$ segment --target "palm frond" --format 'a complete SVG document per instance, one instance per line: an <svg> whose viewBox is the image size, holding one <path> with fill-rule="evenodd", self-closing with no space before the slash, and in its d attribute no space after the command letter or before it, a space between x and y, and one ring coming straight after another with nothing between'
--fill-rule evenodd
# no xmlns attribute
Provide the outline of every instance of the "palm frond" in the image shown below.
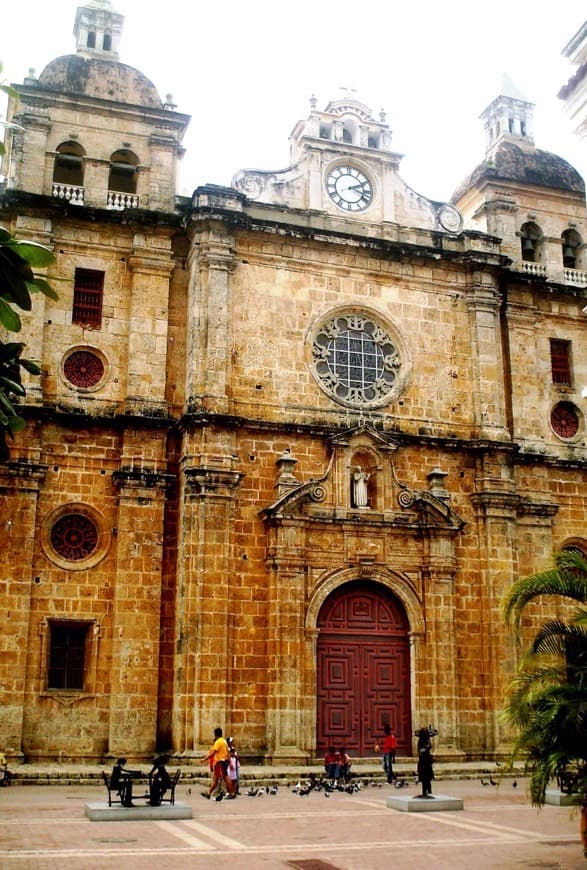
<svg viewBox="0 0 587 870"><path fill-rule="evenodd" d="M555 555L555 566L519 579L513 585L504 598L502 604L506 624L512 624L518 630L522 611L528 603L539 596L548 595L555 595L577 601L583 604L587 603L587 562L583 556L574 550L564 550Z"/></svg>

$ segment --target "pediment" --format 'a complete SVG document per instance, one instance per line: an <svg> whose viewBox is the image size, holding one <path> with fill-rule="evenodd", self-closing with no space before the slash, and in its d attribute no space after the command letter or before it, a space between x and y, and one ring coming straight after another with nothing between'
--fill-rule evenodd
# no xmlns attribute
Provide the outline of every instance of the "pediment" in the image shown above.
<svg viewBox="0 0 587 870"><path fill-rule="evenodd" d="M416 530L440 528L452 533L462 530L465 523L449 506L449 493L445 490L432 492L415 490L397 479L393 463L394 455L400 447L400 442L390 434L378 431L366 424L336 434L329 439L331 454L323 475L298 484L292 474L287 479L287 486L276 501L261 512L266 521L274 522L288 518L306 519L310 522L348 523L364 525L412 527Z"/></svg>

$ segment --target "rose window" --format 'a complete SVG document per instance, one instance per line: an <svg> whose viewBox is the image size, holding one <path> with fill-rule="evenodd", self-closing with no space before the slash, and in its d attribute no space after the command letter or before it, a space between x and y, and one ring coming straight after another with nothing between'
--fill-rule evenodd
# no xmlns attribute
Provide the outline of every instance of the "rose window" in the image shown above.
<svg viewBox="0 0 587 870"><path fill-rule="evenodd" d="M377 406L388 401L397 381L401 365L400 353L387 331L371 317L355 314L339 314L322 323L314 336L312 346L312 355L315 373L322 388L335 400L352 407Z"/></svg>
<svg viewBox="0 0 587 870"><path fill-rule="evenodd" d="M57 554L68 561L76 561L87 558L95 551L98 543L98 531L92 520L82 514L66 514L56 521L52 528L50 536L51 545Z"/></svg>
<svg viewBox="0 0 587 870"><path fill-rule="evenodd" d="M574 438L577 434L579 430L580 421L576 410L572 404L561 402L554 407L551 413L551 425L553 430L559 437L567 439Z"/></svg>
<svg viewBox="0 0 587 870"><path fill-rule="evenodd" d="M104 375L104 363L97 354L87 350L76 350L68 356L63 365L63 371L66 378L72 385L82 388L91 388L97 385L102 379Z"/></svg>

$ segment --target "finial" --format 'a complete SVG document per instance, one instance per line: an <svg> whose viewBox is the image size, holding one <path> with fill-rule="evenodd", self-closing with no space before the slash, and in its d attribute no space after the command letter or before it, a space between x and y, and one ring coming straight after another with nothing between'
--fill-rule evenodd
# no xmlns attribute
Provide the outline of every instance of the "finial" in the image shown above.
<svg viewBox="0 0 587 870"><path fill-rule="evenodd" d="M380 122L385 124L387 119L385 110L382 108L380 111Z"/></svg>
<svg viewBox="0 0 587 870"><path fill-rule="evenodd" d="M310 106L312 111L315 111L317 107L317 99L316 97L313 93L310 99Z"/></svg>

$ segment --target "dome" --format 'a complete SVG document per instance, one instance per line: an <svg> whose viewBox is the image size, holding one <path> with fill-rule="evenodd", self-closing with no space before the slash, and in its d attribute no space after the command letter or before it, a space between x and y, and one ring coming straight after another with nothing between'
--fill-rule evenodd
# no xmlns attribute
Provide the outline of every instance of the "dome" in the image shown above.
<svg viewBox="0 0 587 870"><path fill-rule="evenodd" d="M145 75L136 69L114 60L95 58L86 58L79 55L65 55L52 60L44 69L38 78L39 86L45 89L72 94L83 94L87 96L105 100L157 109L162 108L162 102L154 85Z"/></svg>
<svg viewBox="0 0 587 870"><path fill-rule="evenodd" d="M452 201L456 201L467 191L484 179L509 182L570 191L585 195L585 184L579 173L566 161L557 155L543 150L523 148L512 142L502 141L468 177L453 194Z"/></svg>

